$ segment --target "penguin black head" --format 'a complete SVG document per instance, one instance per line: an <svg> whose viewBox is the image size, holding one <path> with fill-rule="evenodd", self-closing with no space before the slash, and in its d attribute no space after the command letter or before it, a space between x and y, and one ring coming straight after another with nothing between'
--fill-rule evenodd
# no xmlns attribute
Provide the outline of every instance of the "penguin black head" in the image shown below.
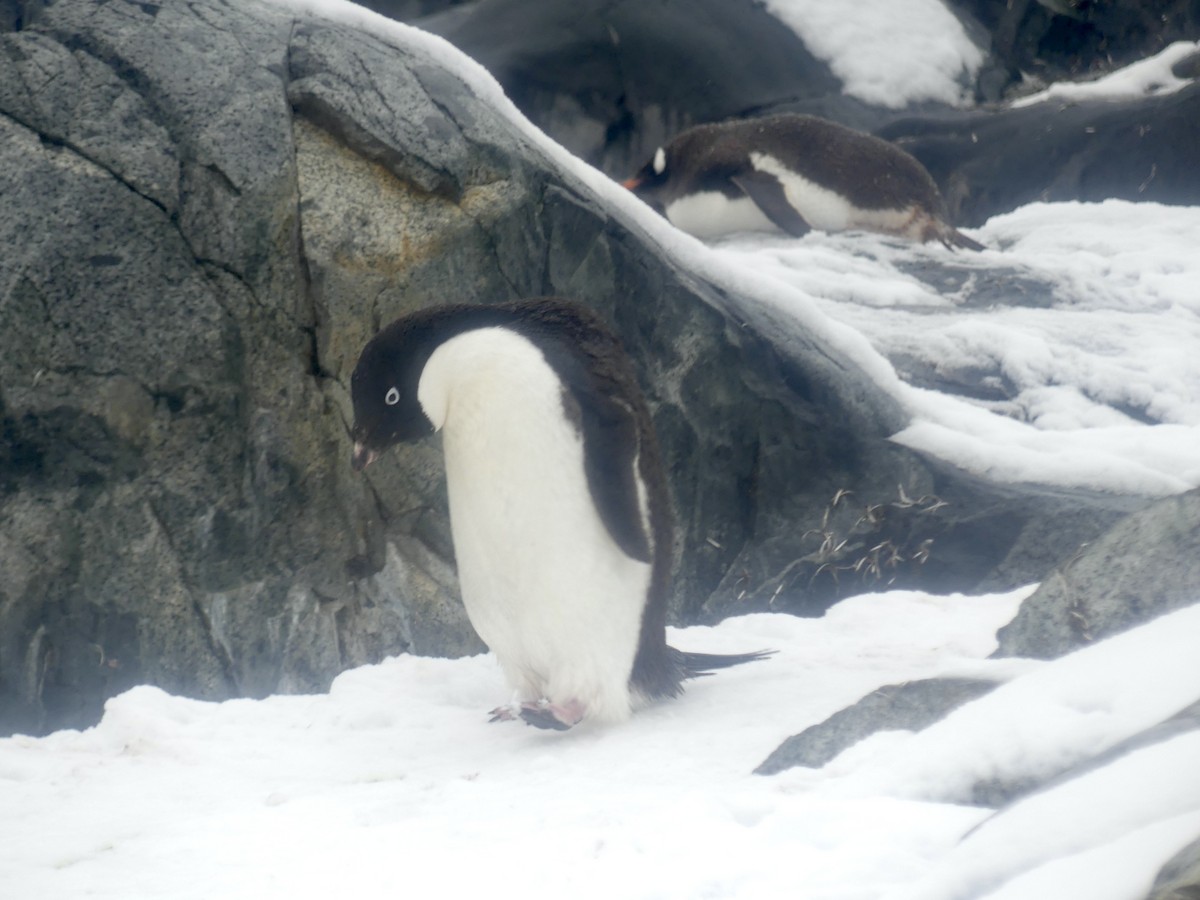
<svg viewBox="0 0 1200 900"><path fill-rule="evenodd" d="M376 335L364 348L351 378L351 389L354 413L352 466L356 472L362 470L394 444L418 439L433 434L434 427L418 401L418 386L422 370L442 337L434 309L425 314L418 314L395 321Z"/></svg>
<svg viewBox="0 0 1200 900"><path fill-rule="evenodd" d="M649 203L654 196L667 182L670 176L670 169L669 148L660 146L649 161L632 177L623 182L623 186L637 194Z"/></svg>

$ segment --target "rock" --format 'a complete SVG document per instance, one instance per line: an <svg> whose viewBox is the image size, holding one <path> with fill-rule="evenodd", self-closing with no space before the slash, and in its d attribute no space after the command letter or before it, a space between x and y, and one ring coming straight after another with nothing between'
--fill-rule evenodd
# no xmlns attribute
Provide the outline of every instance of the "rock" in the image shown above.
<svg viewBox="0 0 1200 900"><path fill-rule="evenodd" d="M882 687L818 724L788 738L755 769L755 774L772 775L797 766L820 768L857 743L880 731L922 731L958 708L978 699L997 687L995 682L973 679L939 678ZM1076 760L1059 760L1057 769L1035 775L1013 769L974 781L955 801L997 809L1002 816L1006 807L1027 796L1050 791L1135 752L1200 728L1200 703L1194 703L1169 718L1101 751Z"/></svg>
<svg viewBox="0 0 1200 900"><path fill-rule="evenodd" d="M574 154L618 178L631 176L662 145L689 125L786 109L827 114L836 108L839 120L855 125L865 106L840 94L840 83L790 29L752 0L699 0L648 4L634 0L581 0L528 3L521 0L487 0L414 21L418 27L441 35L486 67L526 116Z"/></svg>
<svg viewBox="0 0 1200 900"><path fill-rule="evenodd" d="M974 869L970 889L945 895L981 897L1003 884L1002 890L1011 897L1059 895L1074 873L1086 878L1097 859L1120 858L1121 868L1112 871L1127 880L1121 896L1134 896L1155 878L1155 866L1163 865L1158 884L1148 895L1181 900L1190 896L1187 885L1195 884L1194 849L1176 852L1194 833L1189 834L1181 819L1195 817L1187 786L1173 790L1175 772L1187 766L1183 749L1197 744L1193 722L1191 729L1165 732L1157 726L1102 757L1090 758L1015 798L995 798L1000 808L965 834L938 868L947 884L965 868ZM1137 852L1123 852L1141 838ZM1155 833L1157 845L1146 841L1147 833Z"/></svg>
<svg viewBox="0 0 1200 900"><path fill-rule="evenodd" d="M976 226L996 215L1033 201L1099 201L1110 198L1181 205L1200 204L1200 171L1186 149L1200 141L1200 85L1199 81L1174 93L1126 101L1045 102L1025 107L908 118L881 128L879 134L916 156L931 173L945 197L952 220L961 226Z"/></svg>
<svg viewBox="0 0 1200 900"><path fill-rule="evenodd" d="M5 579L0 591L0 729L37 732L95 721L104 698L142 680L205 699L324 688L340 668L423 645L424 625L413 625L392 589L376 507L365 486L346 471L341 392L331 396L315 355L316 318L300 243L300 205L291 112L283 92L291 18L272 7L105 6L63 2L35 17L34 26L2 37L0 84L4 260L0 290L1 554ZM478 649L456 604L441 619L458 619L457 640L438 639L440 653ZM445 602L446 587L422 595L414 586L405 603ZM370 533L379 564L362 571Z"/></svg>
<svg viewBox="0 0 1200 900"><path fill-rule="evenodd" d="M949 0L949 5L978 21L990 36L992 56L1008 74L1007 90L1017 89L1027 78L1047 83L1064 80L1084 80L1154 54L1177 40L1196 40L1200 32L1200 10L1192 0L1157 0L1153 4L1135 0L1112 0L1102 3L1081 3L1074 0L1013 0L1002 5L984 0Z"/></svg>
<svg viewBox="0 0 1200 900"><path fill-rule="evenodd" d="M1024 601L1014 620L998 632L999 646L995 655L1052 659L1175 609L1200 602L1200 489L1185 494L1166 498L1126 518L1053 571L1037 591Z"/></svg>
<svg viewBox="0 0 1200 900"><path fill-rule="evenodd" d="M882 687L825 720L787 739L754 770L756 774L771 775L796 766L820 768L846 749L878 731L891 730L918 731L934 723L956 708L989 692L996 686L994 682L968 679L930 679Z"/></svg>
<svg viewBox="0 0 1200 900"><path fill-rule="evenodd" d="M1196 900L1200 895L1200 837L1196 838L1167 862L1160 871L1150 891L1145 900Z"/></svg>
<svg viewBox="0 0 1200 900"><path fill-rule="evenodd" d="M457 599L439 453L435 440L390 454L361 478L349 470L347 379L362 345L379 326L411 308L452 300L487 302L554 292L592 304L618 331L638 366L658 425L680 522L673 621L685 622L766 608L817 615L840 596L888 584L940 590L1001 589L1034 580L1144 499L992 485L887 441L906 417L857 365L790 318L702 278L660 250L631 216L613 209L518 124L493 84L467 83L469 68L444 65L445 47L417 33L386 38L258 2L131 4L60 0L0 39L0 242L0 560L0 731L38 732L95 722L104 699L139 681L206 699L325 689L338 671L404 651L452 656L481 650Z"/></svg>
<svg viewBox="0 0 1200 900"><path fill-rule="evenodd" d="M1099 769L1139 750L1169 740L1182 734L1200 729L1200 703L1193 704L1167 719L1125 739L1101 752L1090 755L1046 777L995 777L979 780L972 785L971 798L973 803L1001 810L1006 806L1026 796L1051 791L1084 775Z"/></svg>
<svg viewBox="0 0 1200 900"><path fill-rule="evenodd" d="M946 198L953 223L969 227L1034 200L1099 200L1114 198L1192 205L1200 202L1200 171L1187 151L1200 137L1200 87L1179 94L1118 102L1053 103L1009 109L1008 100L1058 80L1086 80L1157 53L1173 41L1200 39L1200 12L1192 2L1078 4L1024 0L1005 5L966 0L949 3L976 44L989 50L974 84L979 109L964 110L931 103L905 110L878 109L841 93L841 83L787 26L750 0L646 3L478 0L414 20L418 26L442 35L490 70L524 114L568 149L619 180L630 176L665 142L693 124L788 111L815 114L894 140L927 166ZM416 14L403 2L381 11L411 21ZM1195 77L1194 64L1179 77Z"/></svg>

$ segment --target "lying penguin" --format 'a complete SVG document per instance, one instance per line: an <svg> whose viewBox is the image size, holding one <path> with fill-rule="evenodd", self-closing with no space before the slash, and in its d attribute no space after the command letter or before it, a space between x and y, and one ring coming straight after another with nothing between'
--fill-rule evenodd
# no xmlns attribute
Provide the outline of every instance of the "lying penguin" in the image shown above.
<svg viewBox="0 0 1200 900"><path fill-rule="evenodd" d="M780 230L798 237L813 229L832 231L859 229L894 235L916 241L938 240L950 248L985 249L948 223L945 204L931 176L914 157L887 141L814 116L784 114L770 117L702 125L688 129L657 150L650 161L625 184L679 228L705 240L736 231Z"/></svg>
<svg viewBox="0 0 1200 900"><path fill-rule="evenodd" d="M493 711L493 720L519 718L539 727L566 729L584 720L619 722L647 701L679 695L684 680L763 657L764 653L721 655L682 652L667 645L665 633L673 524L667 485L649 413L629 359L599 318L586 308L554 297L485 306L445 306L418 311L390 323L365 346L352 376L354 468L360 471L395 443L442 432L452 532L463 600L471 623L497 659L520 701Z"/></svg>

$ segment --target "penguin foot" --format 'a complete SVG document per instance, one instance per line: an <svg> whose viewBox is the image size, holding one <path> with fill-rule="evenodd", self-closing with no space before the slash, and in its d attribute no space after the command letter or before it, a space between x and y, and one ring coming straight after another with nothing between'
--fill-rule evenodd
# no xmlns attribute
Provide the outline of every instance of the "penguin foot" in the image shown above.
<svg viewBox="0 0 1200 900"><path fill-rule="evenodd" d="M520 714L520 708L515 704L511 704L493 708L489 713L489 722L510 721L516 720Z"/></svg>
<svg viewBox="0 0 1200 900"><path fill-rule="evenodd" d="M585 710L582 704L574 700L561 704L556 704L544 699L537 701L528 701L496 707L489 714L489 722L524 720L527 724L544 729L564 731L572 727L582 720Z"/></svg>
<svg viewBox="0 0 1200 900"><path fill-rule="evenodd" d="M563 731L567 730L572 726L558 719L553 712L547 707L534 706L521 708L520 718L530 725L542 729Z"/></svg>
<svg viewBox="0 0 1200 900"><path fill-rule="evenodd" d="M565 731L577 724L583 719L585 711L584 705L574 699L562 704L542 700L537 702L525 702L521 706L519 715L526 723L538 728Z"/></svg>

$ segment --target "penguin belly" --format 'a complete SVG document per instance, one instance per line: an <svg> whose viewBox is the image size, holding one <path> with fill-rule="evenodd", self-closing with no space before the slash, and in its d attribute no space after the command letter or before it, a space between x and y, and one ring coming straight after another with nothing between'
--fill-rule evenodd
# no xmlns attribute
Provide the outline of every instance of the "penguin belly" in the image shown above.
<svg viewBox="0 0 1200 900"><path fill-rule="evenodd" d="M781 184L788 202L813 228L828 232L861 229L899 235L916 240L924 239L915 223L918 211L915 207L904 209L864 209L853 204L841 194L807 178L791 169L769 154L754 152L749 155L754 170L774 176Z"/></svg>
<svg viewBox="0 0 1200 900"><path fill-rule="evenodd" d="M586 718L611 722L627 718L632 710L629 684L650 577L651 564L627 556L613 540L597 511L586 480L582 432L568 417L563 384L532 341L506 328L493 327L469 331L445 341L431 356L419 380L418 401L443 438L452 532L463 600L472 625L495 655L512 686L526 702L542 700L581 711Z"/></svg>
<svg viewBox="0 0 1200 900"><path fill-rule="evenodd" d="M666 204L663 209L666 217L675 227L703 240L710 240L734 232L755 231L775 232L779 230L748 195L732 198L718 191L703 191L685 195Z"/></svg>

